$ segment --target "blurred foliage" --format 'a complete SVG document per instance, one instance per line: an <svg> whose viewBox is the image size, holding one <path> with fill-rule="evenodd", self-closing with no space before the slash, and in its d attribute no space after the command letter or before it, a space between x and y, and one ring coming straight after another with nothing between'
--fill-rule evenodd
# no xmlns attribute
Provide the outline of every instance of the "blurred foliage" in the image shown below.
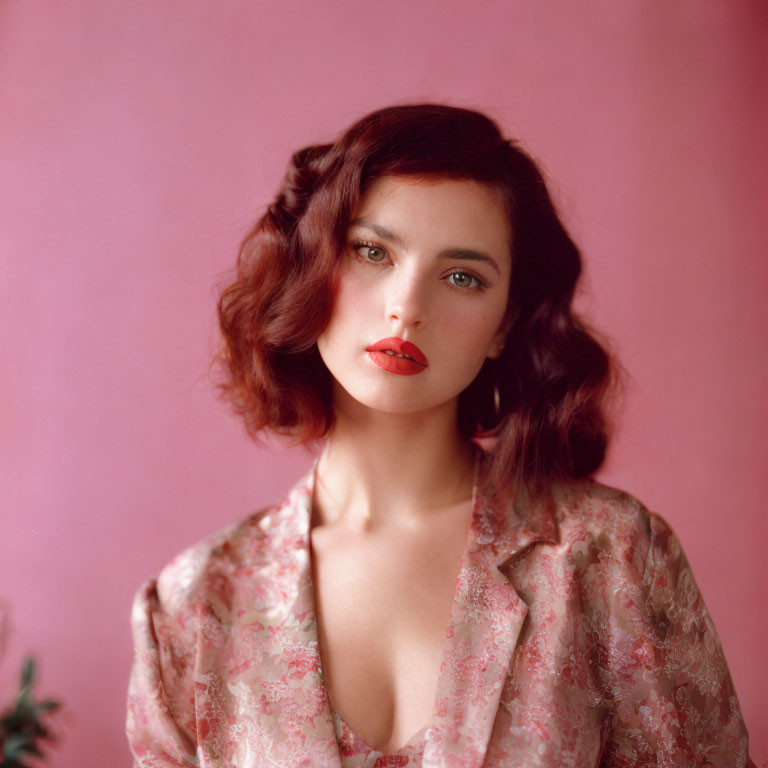
<svg viewBox="0 0 768 768"><path fill-rule="evenodd" d="M60 702L49 698L35 704L33 694L36 666L34 657L27 657L24 662L21 675L21 687L13 706L0 714L0 768L31 768L26 761L30 756L43 757L40 742L44 741L55 742L56 738L42 722L43 718L61 707Z"/></svg>

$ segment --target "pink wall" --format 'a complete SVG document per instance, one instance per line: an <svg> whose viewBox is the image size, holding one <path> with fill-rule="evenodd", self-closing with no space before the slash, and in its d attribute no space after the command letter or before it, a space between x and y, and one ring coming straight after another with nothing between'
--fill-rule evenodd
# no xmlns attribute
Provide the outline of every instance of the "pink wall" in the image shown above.
<svg viewBox="0 0 768 768"><path fill-rule="evenodd" d="M131 764L124 735L124 703L131 652L128 609L135 589L183 547L279 496L310 461L302 451L258 451L214 398L205 368L215 339L214 290L234 260L236 242L276 187L291 150L325 139L368 110L405 99L444 100L487 110L542 159L553 180L553 191L585 255L587 280L581 306L613 341L632 377L621 429L611 460L598 479L630 491L670 521L682 539L724 645L759 765L768 760L765 695L766 557L767 306L766 227L768 7L764 2L643 1L522 3L391 0L387 3L136 0L129 4L82 0L48 4L6 0L0 6L0 350L1 495L0 594L11 609L12 635L0 668L0 707L12 697L23 652L41 659L40 695L58 695L68 704L64 740L52 763L63 768Z"/></svg>

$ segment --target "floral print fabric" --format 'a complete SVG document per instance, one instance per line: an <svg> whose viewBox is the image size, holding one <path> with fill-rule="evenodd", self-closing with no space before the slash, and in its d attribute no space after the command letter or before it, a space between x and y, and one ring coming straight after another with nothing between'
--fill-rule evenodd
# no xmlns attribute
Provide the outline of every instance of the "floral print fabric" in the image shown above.
<svg viewBox="0 0 768 768"><path fill-rule="evenodd" d="M148 768L214 767L361 768L401 765L441 768L588 768L711 766L739 768L749 764L747 734L722 649L678 539L664 520L627 493L590 480L556 484L540 502L494 496L477 458L472 517L446 636L432 722L397 755L373 754L330 707L319 658L310 557L310 517L315 465L281 501L230 525L181 553L137 591L132 608L134 659L128 688L126 733L136 765Z"/></svg>
<svg viewBox="0 0 768 768"><path fill-rule="evenodd" d="M411 737L406 745L393 754L385 754L370 747L341 717L330 705L343 768L401 768L405 766L422 766L422 757L425 744L424 735L426 728L422 728L418 733Z"/></svg>

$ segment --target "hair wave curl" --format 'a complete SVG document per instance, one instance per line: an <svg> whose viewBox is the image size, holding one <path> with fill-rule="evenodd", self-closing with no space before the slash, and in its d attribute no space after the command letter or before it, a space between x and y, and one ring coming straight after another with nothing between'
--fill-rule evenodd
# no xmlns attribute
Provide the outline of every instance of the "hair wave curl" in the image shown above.
<svg viewBox="0 0 768 768"><path fill-rule="evenodd" d="M537 164L514 140L505 139L494 121L478 111L440 104L417 104L386 107L361 118L332 143L305 147L293 154L279 193L240 243L235 280L222 291L217 305L223 344L216 358L225 373L218 390L242 418L248 433L257 443L265 430L312 449L334 427L331 378L315 344L330 318L334 269L346 242L348 224L364 191L383 175L480 181L501 191L511 223L512 237L508 312L514 321L499 359L487 359L475 380L459 396L459 427L467 439L490 434L497 438L485 457L494 485L538 494L552 481L569 480L592 474L604 463L608 442L607 406L618 379L618 363L571 307L582 268L580 253L559 219ZM500 395L501 419L495 418L494 383Z"/></svg>

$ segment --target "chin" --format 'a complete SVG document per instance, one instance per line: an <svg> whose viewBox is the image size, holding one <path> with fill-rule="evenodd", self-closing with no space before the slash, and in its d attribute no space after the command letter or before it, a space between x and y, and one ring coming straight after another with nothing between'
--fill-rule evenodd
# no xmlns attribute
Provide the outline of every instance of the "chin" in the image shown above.
<svg viewBox="0 0 768 768"><path fill-rule="evenodd" d="M385 391L376 391L375 387L365 386L345 387L337 382L336 403L345 410L355 410L362 407L369 410L394 414L403 414L416 413L434 407L435 403L424 403L414 397L414 393Z"/></svg>
<svg viewBox="0 0 768 768"><path fill-rule="evenodd" d="M394 414L408 414L420 412L430 407L429 405L423 405L414 401L413 397L373 397L369 394L354 398L360 406L361 405L370 410L375 411Z"/></svg>
<svg viewBox="0 0 768 768"><path fill-rule="evenodd" d="M372 411L397 415L416 415L445 407L455 398L450 395L426 398L420 397L412 391L396 393L390 391L377 393L369 389L350 395L358 407L362 406Z"/></svg>

